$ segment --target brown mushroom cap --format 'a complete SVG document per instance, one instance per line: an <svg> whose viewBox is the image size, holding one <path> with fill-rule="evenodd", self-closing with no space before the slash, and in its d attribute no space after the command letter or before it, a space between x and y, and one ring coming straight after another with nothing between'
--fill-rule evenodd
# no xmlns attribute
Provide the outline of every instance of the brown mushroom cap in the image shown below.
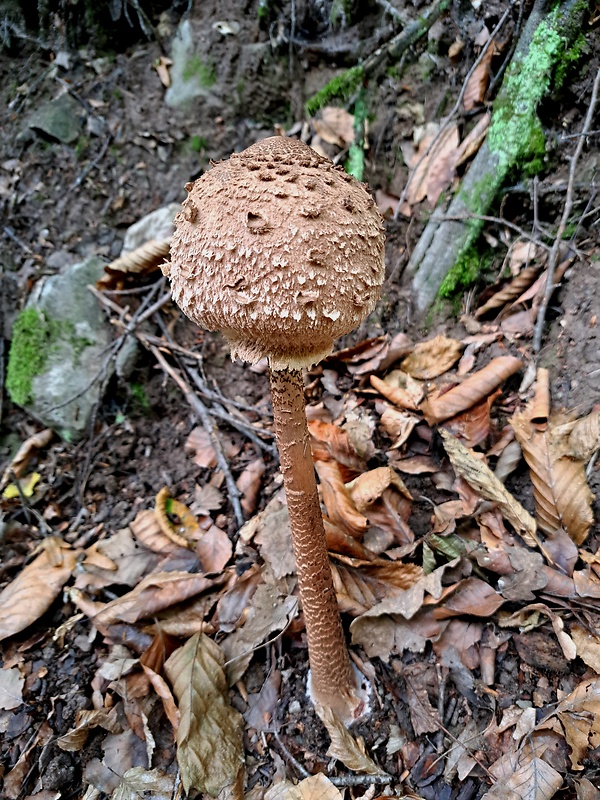
<svg viewBox="0 0 600 800"><path fill-rule="evenodd" d="M267 355L272 369L299 368L313 364L332 352L334 339L353 330L374 308L384 276L384 236L381 216L364 186L299 140L272 136L217 164L194 183L185 185L189 195L175 221L177 227L171 243L171 263L163 270L170 275L174 300L195 323L210 330L221 330L230 342L232 355L254 363Z"/></svg>

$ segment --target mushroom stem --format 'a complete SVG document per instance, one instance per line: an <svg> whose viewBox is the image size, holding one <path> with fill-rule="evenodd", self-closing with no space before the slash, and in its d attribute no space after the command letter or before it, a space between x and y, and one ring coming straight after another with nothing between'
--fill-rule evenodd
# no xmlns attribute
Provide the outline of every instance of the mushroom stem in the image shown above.
<svg viewBox="0 0 600 800"><path fill-rule="evenodd" d="M275 431L286 495L300 592L307 634L311 673L309 690L314 701L333 709L346 723L351 722L361 713L363 704L355 672L348 655L330 567L322 515L318 495L306 416L302 375L301 370L284 369L270 372Z"/></svg>

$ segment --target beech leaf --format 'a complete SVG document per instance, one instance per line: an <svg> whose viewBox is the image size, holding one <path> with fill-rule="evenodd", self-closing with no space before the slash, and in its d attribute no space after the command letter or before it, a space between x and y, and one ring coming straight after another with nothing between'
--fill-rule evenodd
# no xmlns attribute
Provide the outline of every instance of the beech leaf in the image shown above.
<svg viewBox="0 0 600 800"><path fill-rule="evenodd" d="M326 776L321 773L318 773L303 780L299 783L295 785L287 781L283 781L272 786L264 795L264 800L342 800L342 795Z"/></svg>
<svg viewBox="0 0 600 800"><path fill-rule="evenodd" d="M121 778L121 783L112 793L111 800L138 800L147 793L156 799L165 800L170 800L173 791L174 779L173 775L167 775L157 769L147 770L138 766L127 770Z"/></svg>
<svg viewBox="0 0 600 800"><path fill-rule="evenodd" d="M550 419L543 429L531 421L532 407L528 406L524 411L513 416L511 423L528 465L533 486L539 529L550 535L562 527L578 546L586 539L593 522L592 504L593 496L587 483L584 462L565 455L565 439L554 434L554 430L562 421L555 417Z"/></svg>
<svg viewBox="0 0 600 800"><path fill-rule="evenodd" d="M61 591L65 583L69 580L77 562L78 551L72 550L66 543L50 536L46 541L48 545L19 575L0 592L0 641L25 629L45 613ZM51 547L52 541L59 547Z"/></svg>
<svg viewBox="0 0 600 800"><path fill-rule="evenodd" d="M165 664L165 671L171 683L179 705L180 721L177 733L177 758L185 791L189 794L192 788L215 797L224 789L237 783L244 767L243 722L241 715L230 706L227 683L224 668L224 657L219 646L204 634L194 634L185 645L174 652Z"/></svg>
<svg viewBox="0 0 600 800"><path fill-rule="evenodd" d="M447 371L459 360L462 349L461 343L454 339L439 335L433 339L416 344L411 354L407 356L401 364L402 370L415 379L428 380L438 377Z"/></svg>

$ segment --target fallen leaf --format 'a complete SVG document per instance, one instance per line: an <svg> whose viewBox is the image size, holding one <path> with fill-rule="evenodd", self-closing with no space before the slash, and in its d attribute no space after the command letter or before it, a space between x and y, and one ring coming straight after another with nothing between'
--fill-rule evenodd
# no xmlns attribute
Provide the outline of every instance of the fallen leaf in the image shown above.
<svg viewBox="0 0 600 800"><path fill-rule="evenodd" d="M489 364L447 392L427 399L419 406L430 426L441 422L471 407L489 395L496 389L509 377L522 368L522 362L517 358L510 356L502 356L492 360Z"/></svg>
<svg viewBox="0 0 600 800"><path fill-rule="evenodd" d="M592 503L593 497L587 482L584 462L566 456L563 449L564 438L554 436L554 428L561 424L562 418L552 416L542 431L531 421L532 407L528 406L524 411L514 415L511 424L529 467L534 490L538 524L542 532L551 534L561 528L566 531L576 544L581 545L586 538L593 523Z"/></svg>
<svg viewBox="0 0 600 800"><path fill-rule="evenodd" d="M400 408L416 411L423 397L424 391L423 385L401 370L393 370L383 381L375 375L370 375L370 383L380 394L396 406Z"/></svg>
<svg viewBox="0 0 600 800"><path fill-rule="evenodd" d="M570 757L572 768L576 770L583 769L582 759L587 758L588 752L600 746L600 679L583 680L567 697L560 701L554 712L562 726L566 740L571 749Z"/></svg>
<svg viewBox="0 0 600 800"><path fill-rule="evenodd" d="M474 616L491 617L505 601L503 597L496 592L484 581L478 578L467 578L457 584L454 593L440 606L434 612L434 618L439 619L444 619L465 614Z"/></svg>
<svg viewBox="0 0 600 800"><path fill-rule="evenodd" d="M490 411L493 403L501 392L499 389L465 411L443 423L444 428L462 441L468 447L474 447L485 441L489 435L491 427Z"/></svg>
<svg viewBox="0 0 600 800"><path fill-rule="evenodd" d="M78 552L56 537L49 537L45 541L46 545L42 553L0 592L0 641L25 629L46 612L71 576L77 563ZM50 548L52 542L58 545L60 564L55 564L53 554Z"/></svg>
<svg viewBox="0 0 600 800"><path fill-rule="evenodd" d="M171 79L169 69L173 63L171 59L163 55L153 63L153 67L156 71L161 81L162 85L168 88L171 84Z"/></svg>
<svg viewBox="0 0 600 800"><path fill-rule="evenodd" d="M222 651L217 644L203 634L195 634L185 645L174 652L165 664L165 671L173 686L181 717L177 733L177 759L185 792L189 794L191 789L205 792L215 797L224 789L236 784L244 768L243 719L230 705Z"/></svg>
<svg viewBox="0 0 600 800"><path fill-rule="evenodd" d="M247 723L250 727L260 731L265 731L270 728L273 714L282 697L280 693L282 677L280 671L272 668L261 687L259 692L253 695L249 695L248 702L249 707L248 712L244 715Z"/></svg>
<svg viewBox="0 0 600 800"><path fill-rule="evenodd" d="M171 800L173 794L174 776L165 774L158 769L146 770L141 767L133 767L125 772L118 787L112 793L111 800L137 800L147 793L157 800Z"/></svg>
<svg viewBox="0 0 600 800"><path fill-rule="evenodd" d="M399 449L407 440L414 428L421 420L417 415L408 411L399 410L387 405L381 416L380 423L382 427L393 442L391 450Z"/></svg>
<svg viewBox="0 0 600 800"><path fill-rule="evenodd" d="M0 710L13 710L19 707L23 702L22 692L25 683L25 679L22 675L18 667L0 669Z"/></svg>
<svg viewBox="0 0 600 800"><path fill-rule="evenodd" d="M521 270L512 280L496 292L480 307L475 311L475 318L478 319L490 311L503 307L520 296L526 290L531 287L539 275L541 267L538 265L533 265Z"/></svg>
<svg viewBox="0 0 600 800"><path fill-rule="evenodd" d="M345 766L354 771L374 775L385 776L386 772L380 767L366 754L362 740L358 741L351 735L344 724L330 708L323 706L315 701L315 710L328 731L331 741L327 754L330 758L338 758Z"/></svg>
<svg viewBox="0 0 600 800"><path fill-rule="evenodd" d="M194 463L205 468L214 468L217 464L217 458L209 435L203 426L198 426L192 430L187 439L184 446L185 453L192 455ZM225 456L229 459L233 458L240 452L241 446L235 443L230 437L221 437Z"/></svg>
<svg viewBox="0 0 600 800"><path fill-rule="evenodd" d="M35 472L25 476L22 479L18 480L18 485L14 483L11 483L7 485L2 494L2 498L6 500L11 500L20 498L22 494L25 498L30 498L34 495L35 488L41 479L41 475Z"/></svg>
<svg viewBox="0 0 600 800"><path fill-rule="evenodd" d="M125 253L115 260L105 266L105 274L96 284L98 289L112 289L118 284L118 279L128 274L143 276L155 271L170 253L171 238L167 239L153 239L146 242L134 250Z"/></svg>
<svg viewBox="0 0 600 800"><path fill-rule="evenodd" d="M488 47L480 61L471 74L467 82L463 96L463 104L465 111L470 111L483 102L490 78L490 65L496 51L493 41Z"/></svg>
<svg viewBox="0 0 600 800"><path fill-rule="evenodd" d="M485 464L481 461L468 449L444 430L440 430L444 442L444 446L457 475L463 477L467 482L482 498L495 502L502 515L515 529L523 538L530 547L535 547L537 543L536 534L536 524L534 519L508 491Z"/></svg>
<svg viewBox="0 0 600 800"><path fill-rule="evenodd" d="M273 498L264 510L248 523L246 527L253 523L256 531L255 540L260 547L261 556L268 563L277 579L296 572L296 564L293 551L288 509L277 498Z"/></svg>
<svg viewBox="0 0 600 800"><path fill-rule="evenodd" d="M336 556L331 565L335 591L342 611L358 616L399 590L407 589L416 583L422 576L422 569L417 565L392 562L380 559L366 563L350 558L342 558Z"/></svg>
<svg viewBox="0 0 600 800"><path fill-rule="evenodd" d="M490 791L483 795L482 800L550 800L561 787L563 783L563 777L556 770L540 758L532 757L527 753L519 752L514 758L509 769L505 769L503 776Z"/></svg>
<svg viewBox="0 0 600 800"><path fill-rule="evenodd" d="M196 544L195 551L200 559L204 573L220 573L229 561L231 559L233 548L231 541L225 532L213 524L209 530L204 533Z"/></svg>
<svg viewBox="0 0 600 800"><path fill-rule="evenodd" d="M337 462L331 461L316 461L315 465L319 478L323 500L329 519L342 530L360 540L368 528L368 519L360 513L353 501L351 495L344 482Z"/></svg>
<svg viewBox="0 0 600 800"><path fill-rule="evenodd" d="M425 733L437 732L440 728L440 721L436 711L431 704L427 690L427 682L432 676L432 670L429 664L420 662L400 666L400 674L403 678L406 686L406 699L415 736L419 736Z"/></svg>
<svg viewBox="0 0 600 800"><path fill-rule="evenodd" d="M293 784L287 781L282 781L273 785L264 795L264 800L343 800L342 795L326 776L321 773L318 773L303 780L297 784Z"/></svg>
<svg viewBox="0 0 600 800"><path fill-rule="evenodd" d="M453 123L443 126L429 122L423 129L415 131L416 146L403 146L402 150L405 161L412 171L405 192L405 200L402 211L410 213L410 206L422 201L426 197L433 208L436 204L441 193L451 185L455 172L456 151L459 145L459 134L457 125Z"/></svg>
<svg viewBox="0 0 600 800"><path fill-rule="evenodd" d="M259 457L250 462L241 473L236 481L236 485L241 494L241 505L243 510L247 516L251 516L256 509L258 501L262 479L266 468L263 459Z"/></svg>
<svg viewBox="0 0 600 800"><path fill-rule="evenodd" d="M314 461L335 461L353 470L362 471L365 466L363 459L358 455L349 437L347 430L337 425L319 420L310 420L308 424L311 440L311 448Z"/></svg>
<svg viewBox="0 0 600 800"><path fill-rule="evenodd" d="M96 543L85 551L86 557L83 562L84 571L78 573L75 584L77 588L85 590L90 588L96 591L110 585L125 585L133 587L147 574L153 570L159 561L158 555L145 547L140 547L134 538L129 528L124 528L108 538Z"/></svg>
<svg viewBox="0 0 600 800"><path fill-rule="evenodd" d="M389 194L381 189L377 189L375 194L376 204L380 213L384 218L394 216L399 204L399 198L395 195Z"/></svg>
<svg viewBox="0 0 600 800"><path fill-rule="evenodd" d="M460 166L477 153L484 141L491 122L491 117L489 113L485 113L478 121L458 147L456 154L456 167Z"/></svg>
<svg viewBox="0 0 600 800"><path fill-rule="evenodd" d="M571 424L567 440L562 446L564 449L564 454L586 463L596 451L600 449L600 411L596 411L582 418ZM559 434L558 429L555 433Z"/></svg>
<svg viewBox="0 0 600 800"><path fill-rule="evenodd" d="M200 574L189 574L185 572L174 571L153 573L147 576L130 592L103 606L93 619L95 625L105 627L118 620L125 622L137 622L138 620L154 616L157 612L175 604L191 598L217 585L218 581L209 579Z"/></svg>
<svg viewBox="0 0 600 800"><path fill-rule="evenodd" d="M326 142L344 148L351 144L354 140L354 116L342 108L338 107L327 106L322 109L320 113L320 118L313 118L312 124L318 136Z"/></svg>
<svg viewBox="0 0 600 800"><path fill-rule="evenodd" d="M95 727L100 727L112 733L118 733L122 731L122 727L118 719L118 708L115 706L111 708L104 708L89 710L81 709L77 711L75 727L58 738L56 743L60 749L69 752L75 752L81 750L87 739L90 730Z"/></svg>
<svg viewBox="0 0 600 800"><path fill-rule="evenodd" d="M135 518L130 524L130 529L137 541L150 551L163 555L173 554L183 549L180 545L178 545L170 538L164 534L158 521L154 510L150 509L146 509L139 512Z"/></svg>
<svg viewBox="0 0 600 800"><path fill-rule="evenodd" d="M570 627L570 634L575 644L578 656L600 676L600 638L588 630L576 623L572 623Z"/></svg>
<svg viewBox="0 0 600 800"><path fill-rule="evenodd" d="M461 343L453 339L440 335L430 340L416 344L411 354L404 359L401 365L402 370L414 378L420 380L429 380L439 376L450 369L459 360L462 349Z"/></svg>
<svg viewBox="0 0 600 800"><path fill-rule="evenodd" d="M17 479L22 477L30 460L36 453L36 451L45 447L49 444L54 436L54 431L48 428L36 433L29 437L21 445L5 470L0 481L0 488L4 488L13 474Z"/></svg>

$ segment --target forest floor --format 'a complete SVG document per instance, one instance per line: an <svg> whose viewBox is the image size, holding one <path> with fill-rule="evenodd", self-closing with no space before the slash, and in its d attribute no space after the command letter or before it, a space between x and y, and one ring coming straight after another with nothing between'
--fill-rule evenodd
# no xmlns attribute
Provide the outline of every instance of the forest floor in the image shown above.
<svg viewBox="0 0 600 800"><path fill-rule="evenodd" d="M289 542L289 526L272 434L267 369L231 361L223 338L196 329L173 304L164 305L140 331L158 336L171 373L144 346L128 380L113 378L83 440L73 443L43 435L16 461L17 448L44 428L4 392L0 410L0 473L8 467L0 505L0 795L9 799L177 797L190 779L181 757L194 738L211 743L194 774L231 776L230 796L270 799L405 796L417 798L600 798L600 459L596 460L600 389L600 229L598 201L598 112L569 183L569 166L588 111L600 52L597 23L585 26L586 48L564 85L539 108L547 150L536 179L515 176L485 224L486 270L473 285L424 319L414 314L405 266L432 209L425 196L404 192L412 165L426 152L414 131L436 133L507 5L493 2L447 13L405 57L367 85L370 114L364 176L386 218L386 281L377 310L306 381L308 413L338 596L355 662L374 686L371 714L346 734L328 731L306 697L308 658ZM255 2L245 16L231 1L196 3L193 30L208 31L217 82L198 104L168 108L160 73L180 18L173 10L154 20L158 35L113 52L61 42L60 19L51 44L15 36L0 57L0 199L3 205L0 327L8 360L11 326L37 282L93 255L109 263L120 255L126 230L147 213L185 198L184 185L221 159L276 131L300 136L331 157L342 158L352 139L352 115L325 109L313 119L304 118L304 101L342 68L392 37L399 23L377 7L357 23L333 32L311 4L299 4L293 32L288 2L261 23ZM508 10L470 110L456 117L457 137L465 138L495 92L487 86L500 69L522 22L517 6ZM541 352L533 354L532 341L548 258L570 187L574 200L560 257L561 281L546 313ZM79 107L79 134L65 145L28 126L42 104L67 91ZM118 279L106 296L132 313L163 277L157 271ZM238 41L275 53L278 67L260 73L260 86L241 85ZM228 476L217 462L213 441L174 380L173 373L198 390L225 456ZM199 708L177 693L178 677L225 714L212 733L198 723ZM455 191L468 162L447 172L448 150L425 169L439 193ZM219 761L236 725L243 730L244 778ZM198 668L208 652L218 666L223 684ZM236 483L245 526L236 521L228 477ZM177 745L174 731L192 718L191 742ZM320 775L299 795L285 782ZM507 487L499 500L499 480L479 471L484 460Z"/></svg>

